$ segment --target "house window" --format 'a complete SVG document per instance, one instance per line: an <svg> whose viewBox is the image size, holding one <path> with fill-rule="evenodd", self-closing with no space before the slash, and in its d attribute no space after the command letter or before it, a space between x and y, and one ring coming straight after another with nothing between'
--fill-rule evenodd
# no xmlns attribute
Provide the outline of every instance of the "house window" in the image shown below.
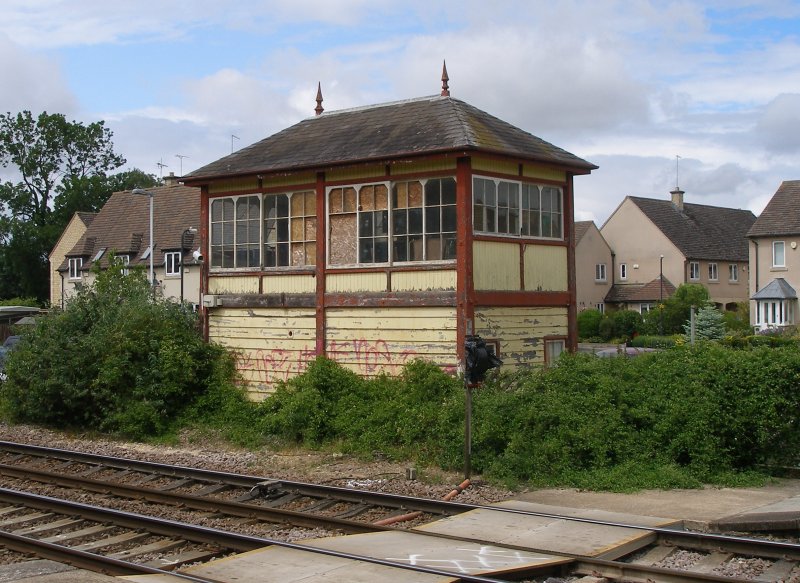
<svg viewBox="0 0 800 583"><path fill-rule="evenodd" d="M622 280L626 280L627 278L627 264L621 262L620 267L620 279Z"/></svg>
<svg viewBox="0 0 800 583"><path fill-rule="evenodd" d="M502 235L558 239L563 238L563 194L561 189L556 187L477 177L473 177L473 227L476 232Z"/></svg>
<svg viewBox="0 0 800 583"><path fill-rule="evenodd" d="M316 194L312 191L291 193L269 194L263 196L264 219L263 224L263 267L268 268L277 267L315 265L316 259Z"/></svg>
<svg viewBox="0 0 800 583"><path fill-rule="evenodd" d="M643 303L639 305L640 309L640 313L643 315L649 312L654 309L655 305L656 304L650 303Z"/></svg>
<svg viewBox="0 0 800 583"><path fill-rule="evenodd" d="M129 273L128 267L130 263L130 256L126 254L122 255L116 255L115 260L120 262L123 267L122 274L127 276Z"/></svg>
<svg viewBox="0 0 800 583"><path fill-rule="evenodd" d="M330 231L329 260L330 265L399 263L425 261L452 260L456 255L456 197L455 178L443 178L397 182L392 184L382 183L331 188L328 193Z"/></svg>
<svg viewBox="0 0 800 583"><path fill-rule="evenodd" d="M785 243L782 241L774 241L773 244L773 267L785 267Z"/></svg>
<svg viewBox="0 0 800 583"><path fill-rule="evenodd" d="M180 275L181 263L181 252L169 252L165 254L165 272L166 276L176 276Z"/></svg>
<svg viewBox="0 0 800 583"><path fill-rule="evenodd" d="M566 349L566 343L564 339L545 339L545 364L553 364Z"/></svg>
<svg viewBox="0 0 800 583"><path fill-rule="evenodd" d="M736 264L729 264L729 281L732 282L738 282L738 265Z"/></svg>
<svg viewBox="0 0 800 583"><path fill-rule="evenodd" d="M455 180L451 178L422 181L396 182L392 188L392 261L397 262L430 261L456 258L456 199Z"/></svg>
<svg viewBox="0 0 800 583"><path fill-rule="evenodd" d="M81 278L81 270L83 262L83 259L79 257L80 258L69 258L69 279L73 280Z"/></svg>
<svg viewBox="0 0 800 583"><path fill-rule="evenodd" d="M718 268L717 263L708 263L708 275L709 281L718 281Z"/></svg>
<svg viewBox="0 0 800 583"><path fill-rule="evenodd" d="M210 245L211 267L236 268L260 267L260 245L261 199L257 194L212 200L210 216L211 240Z"/></svg>
<svg viewBox="0 0 800 583"><path fill-rule="evenodd" d="M700 274L700 266L699 262L692 261L689 265L689 279L696 281L700 279L699 272Z"/></svg>
<svg viewBox="0 0 800 583"><path fill-rule="evenodd" d="M606 282L606 264L600 263L595 265L595 281L602 282Z"/></svg>
<svg viewBox="0 0 800 583"><path fill-rule="evenodd" d="M604 314L604 303L599 303L596 305L596 309L602 314Z"/></svg>
<svg viewBox="0 0 800 583"><path fill-rule="evenodd" d="M776 327L790 325L794 324L794 307L795 299L787 300L772 299L757 301L756 322L761 328Z"/></svg>

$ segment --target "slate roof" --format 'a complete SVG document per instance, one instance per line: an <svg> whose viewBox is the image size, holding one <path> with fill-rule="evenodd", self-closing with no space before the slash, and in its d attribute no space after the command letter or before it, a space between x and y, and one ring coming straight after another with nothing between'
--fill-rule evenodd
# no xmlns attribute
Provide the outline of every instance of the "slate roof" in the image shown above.
<svg viewBox="0 0 800 583"><path fill-rule="evenodd" d="M631 303L654 302L670 297L676 290L675 286L666 278L663 279L663 293L659 288L659 278L656 278L645 284L614 284L607 294L604 301L610 303Z"/></svg>
<svg viewBox="0 0 800 583"><path fill-rule="evenodd" d="M781 299L796 299L797 295L796 290L783 278L775 278L750 298L754 300Z"/></svg>
<svg viewBox="0 0 800 583"><path fill-rule="evenodd" d="M107 266L110 253L113 249L117 255L129 254L131 265L149 265L149 258L140 258L149 245L149 197L144 195L134 195L129 190L114 193L93 220L82 237L68 253L59 271L67 269L69 258L84 257L83 270L91 268L93 261L100 249L106 249L99 261L102 266ZM155 266L164 265L164 251L179 251L181 235L188 227L200 228L200 188L173 185L146 189L154 193L154 242L155 252L153 260ZM191 263L190 249L198 247L199 234L190 234L185 237L186 249L186 263Z"/></svg>
<svg viewBox="0 0 800 583"><path fill-rule="evenodd" d="M748 237L795 235L800 234L800 180L783 181L773 196L747 234Z"/></svg>
<svg viewBox="0 0 800 583"><path fill-rule="evenodd" d="M756 221L756 217L751 211L687 203L683 204L683 210L679 210L670 200L651 199L631 196L629 198L676 246L687 259L696 259L745 262L749 260L747 233Z"/></svg>
<svg viewBox="0 0 800 583"><path fill-rule="evenodd" d="M573 232L575 245L577 245L589 229L594 223L593 221L575 221Z"/></svg>
<svg viewBox="0 0 800 583"><path fill-rule="evenodd" d="M431 96L409 100L325 113L302 121L273 135L198 169L183 177L186 184L202 184L204 178L231 176L315 168L355 162L380 161L400 157L462 151L478 151L512 156L517 158L565 167L579 174L587 174L597 166L462 101L446 96Z"/></svg>

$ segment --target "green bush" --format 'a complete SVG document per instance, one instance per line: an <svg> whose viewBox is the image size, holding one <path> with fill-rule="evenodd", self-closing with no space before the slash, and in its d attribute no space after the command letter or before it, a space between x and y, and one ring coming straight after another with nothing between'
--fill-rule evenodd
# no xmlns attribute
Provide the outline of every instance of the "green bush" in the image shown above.
<svg viewBox="0 0 800 583"><path fill-rule="evenodd" d="M53 311L28 330L18 348L9 355L6 368L8 378L0 391L6 413L11 419L62 428L81 428L120 434L139 439L162 435L172 430L181 414L210 390L209 381L221 382L227 373L227 389L233 391L232 358L220 347L204 342L198 331L197 316L182 305L155 297L143 273L138 271L123 276L121 262L115 262L108 270L97 274L96 281L72 298L64 311Z"/></svg>
<svg viewBox="0 0 800 583"><path fill-rule="evenodd" d="M600 336L600 323L603 319L603 315L598 309L587 309L577 313L577 325L579 338L583 340L594 337Z"/></svg>
<svg viewBox="0 0 800 583"><path fill-rule="evenodd" d="M628 341L640 333L643 323L641 313L631 310L620 310L609 313L609 317L612 323L613 337L618 338L624 341Z"/></svg>
<svg viewBox="0 0 800 583"><path fill-rule="evenodd" d="M696 347L683 346L634 358L601 359L588 355L561 355L558 366L500 375L473 391L472 469L490 479L506 483L624 490L651 487L696 487L704 483L734 485L761 479L753 470L762 464L792 462L800 445L800 429L796 422L800 396L794 388L800 380L800 351L787 348L749 348L736 350L702 342ZM435 462L446 469L457 470L463 465L464 387L430 363L414 362L398 378L363 379L321 357L302 375L283 384L261 408L262 430L279 435L284 441L331 447L367 456L380 452L393 459L415 459L418 463Z"/></svg>
<svg viewBox="0 0 800 583"><path fill-rule="evenodd" d="M677 336L639 335L631 340L627 345L634 347L654 348L665 349L674 347L677 343Z"/></svg>

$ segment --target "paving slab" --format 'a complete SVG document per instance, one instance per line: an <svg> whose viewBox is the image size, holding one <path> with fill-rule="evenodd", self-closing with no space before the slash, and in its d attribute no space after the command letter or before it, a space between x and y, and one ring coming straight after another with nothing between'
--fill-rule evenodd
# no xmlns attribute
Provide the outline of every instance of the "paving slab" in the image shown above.
<svg viewBox="0 0 800 583"><path fill-rule="evenodd" d="M661 527L680 526L680 521L674 519L635 515L627 513L546 505L522 501L507 501L495 505L441 519L414 529L419 531L471 538L503 545L533 548L556 554L563 553L609 559L613 559L648 545L653 539L652 532L646 527ZM557 516L566 516L631 526L612 526L605 524L567 520ZM521 512L542 514L538 515L525 514Z"/></svg>
<svg viewBox="0 0 800 583"><path fill-rule="evenodd" d="M545 489L529 491L518 495L515 499L536 503L580 509L594 509L676 519L680 519L687 528L714 528L725 523L723 519L734 516L773 514L774 520L785 520L789 517L800 518L800 479L778 479L762 487L746 488L719 488L709 487L686 490L649 490L633 493L594 492L572 489Z"/></svg>

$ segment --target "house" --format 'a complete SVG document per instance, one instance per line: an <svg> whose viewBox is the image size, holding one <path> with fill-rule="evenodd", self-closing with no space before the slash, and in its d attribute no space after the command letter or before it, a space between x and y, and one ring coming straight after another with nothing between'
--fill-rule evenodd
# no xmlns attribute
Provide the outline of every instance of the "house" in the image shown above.
<svg viewBox="0 0 800 583"><path fill-rule="evenodd" d="M576 221L574 227L576 287L577 308L578 312L588 309L596 309L603 313L605 308L605 298L612 285L612 278L610 273L612 262L612 251L593 221Z"/></svg>
<svg viewBox="0 0 800 583"><path fill-rule="evenodd" d="M798 306L797 291L800 287L800 253L797 249L800 238L800 180L783 182L748 232L751 273L750 281L751 323L759 329L796 325L798 321Z"/></svg>
<svg viewBox="0 0 800 583"><path fill-rule="evenodd" d="M610 303L644 312L652 308L662 297L668 297L667 291L685 283L700 284L708 289L710 298L717 306L729 310L736 309L737 304L748 300L747 272L748 268L748 247L746 235L756 220L751 211L688 203L684 203L684 192L677 187L671 193L671 200L665 200L627 196L601 228L601 232L614 253L614 285L606 299ZM665 279L662 289L658 282Z"/></svg>
<svg viewBox="0 0 800 583"><path fill-rule="evenodd" d="M50 306L64 308L64 278L69 276L68 271L58 271L64 263L67 252L72 249L85 232L97 213L76 212L69 222L56 243L48 258L50 266Z"/></svg>
<svg viewBox="0 0 800 583"><path fill-rule="evenodd" d="M320 90L314 116L184 176L184 183L202 188L201 240L206 257L202 287L207 337L239 351L239 366L255 399L266 396L278 381L302 372L316 355L324 355L365 376L398 373L406 362L421 357L454 372L463 361L465 340L474 333L485 339L508 368L544 363L577 344L573 231L573 176L592 172L594 165L450 95L445 70L441 95L324 113Z"/></svg>
<svg viewBox="0 0 800 583"><path fill-rule="evenodd" d="M200 222L200 189L179 185L175 177L168 177L166 185L149 189L144 196L128 191L115 192L88 226L85 232L66 253L57 270L64 283L63 297L67 301L77 288L94 279L93 270L95 266L106 268L113 253L130 266L141 266L148 273L151 259L149 250L150 234L150 193L152 193L153 213L153 240L155 251L152 256L154 278L165 296L199 304L201 261L192 254L199 246L197 233Z"/></svg>

